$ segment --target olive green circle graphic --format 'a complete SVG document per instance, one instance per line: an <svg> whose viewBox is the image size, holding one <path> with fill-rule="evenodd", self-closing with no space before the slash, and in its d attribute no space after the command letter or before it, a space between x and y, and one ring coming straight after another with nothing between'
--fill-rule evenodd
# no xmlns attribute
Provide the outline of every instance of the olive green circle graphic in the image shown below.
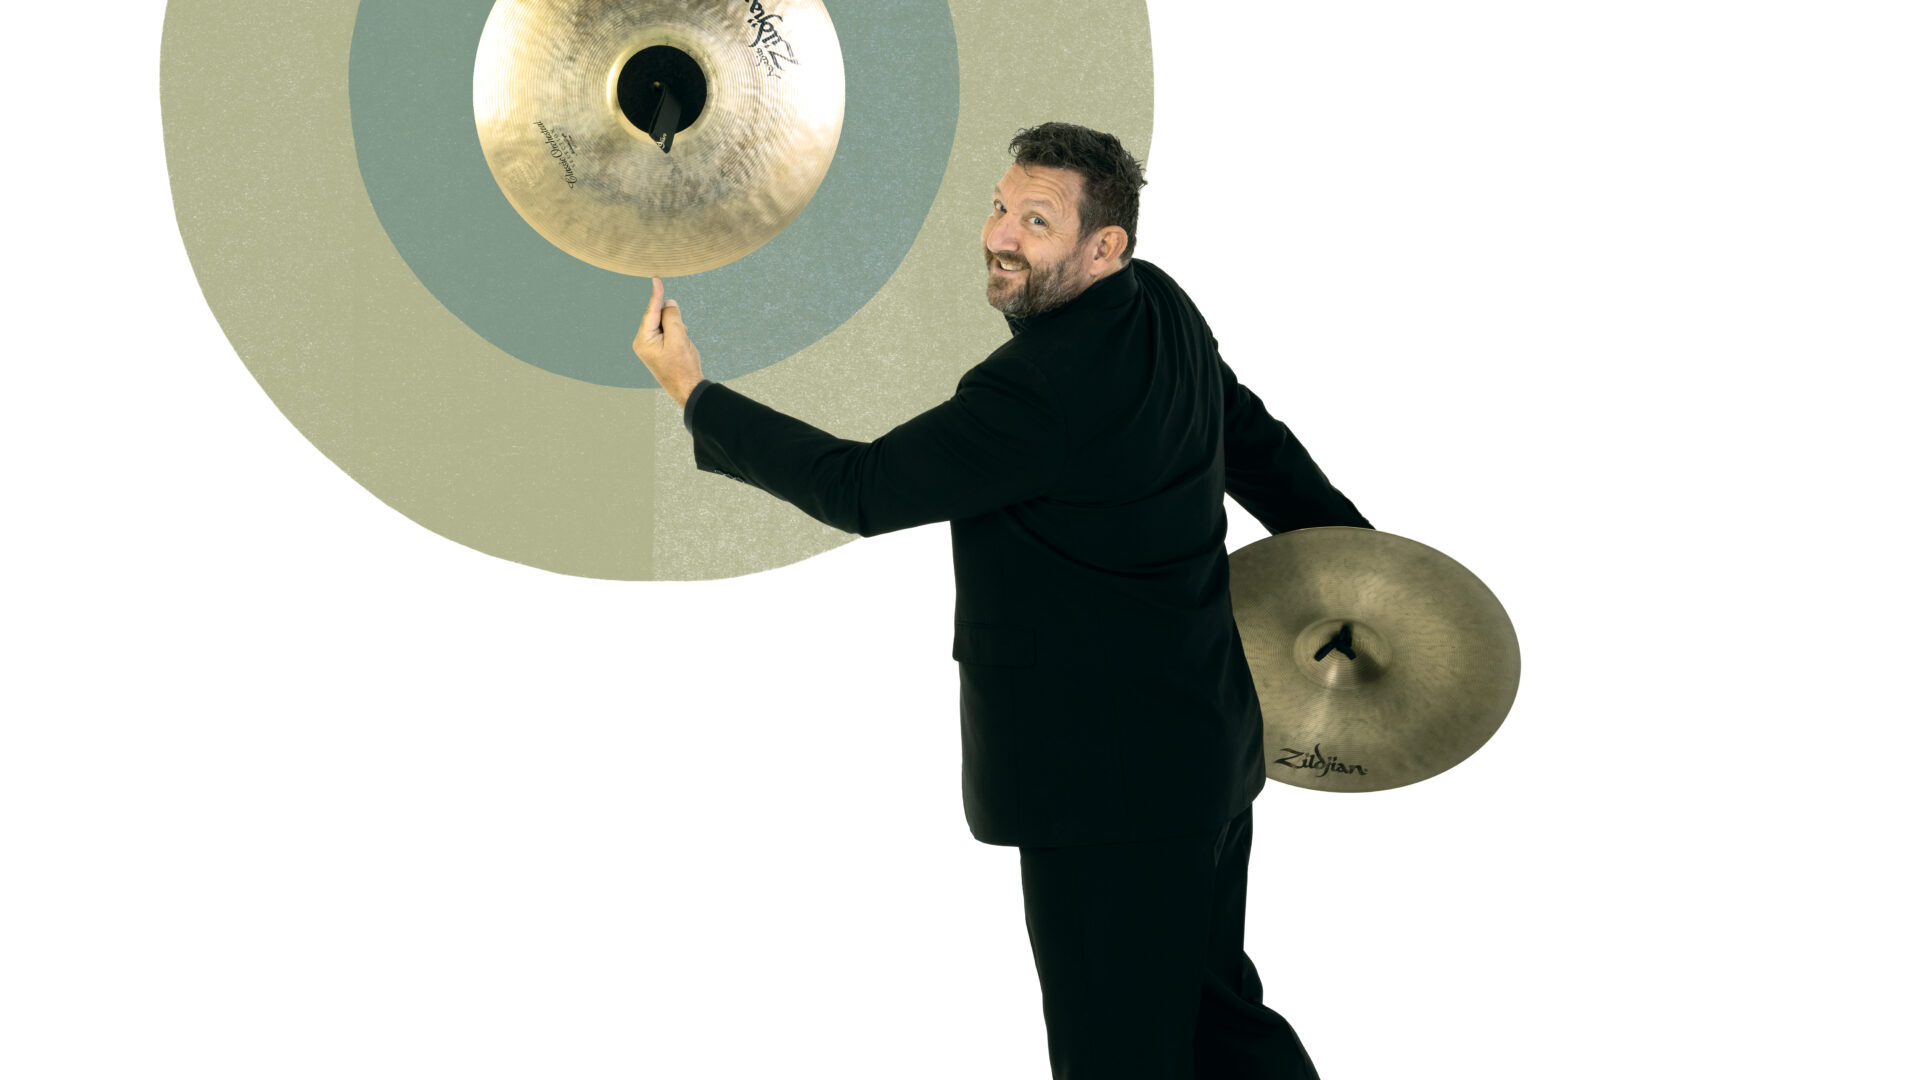
<svg viewBox="0 0 1920 1080"><path fill-rule="evenodd" d="M355 20L347 78L356 152L363 182L384 229L412 271L439 301L485 339L519 359L556 373L608 386L657 387L627 346L633 278L575 259L539 235L505 200L483 156L473 117L474 54L492 5L468 0L361 0ZM957 45L945 0L836 0L830 11L848 73L844 126L830 171L804 212L774 239L742 261L674 281L675 296L687 310L742 312L746 317L707 320L701 345L710 378L732 379L777 362L833 331L880 289L908 252L945 173L958 111Z"/></svg>
<svg viewBox="0 0 1920 1080"><path fill-rule="evenodd" d="M679 408L660 390L606 387L547 372L498 349L441 305L413 274L381 227L358 171L346 83L356 5L277 0L175 0L167 9L161 56L162 119L177 220L200 286L235 351L286 418L335 464L387 504L440 535L498 557L569 575L628 580L685 580L735 576L797 562L852 538L747 485L695 470ZM1048 120L1067 120L1112 132L1144 159L1151 135L1151 49L1144 0L1123 0L1094 10L1056 0L949 0L959 59L959 114L943 180L911 249L883 288L833 332L776 364L729 381L739 391L845 438L871 439L950 396L958 377L1006 339L1005 321L985 303L978 234L1013 131ZM697 344L706 324L761 314L687 304L683 310ZM636 282L629 321L637 326L646 293Z"/></svg>

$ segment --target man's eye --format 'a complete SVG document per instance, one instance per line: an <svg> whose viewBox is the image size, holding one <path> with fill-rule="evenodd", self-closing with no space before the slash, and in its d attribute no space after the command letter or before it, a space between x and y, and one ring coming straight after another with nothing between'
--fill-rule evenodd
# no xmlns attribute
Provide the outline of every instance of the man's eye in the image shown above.
<svg viewBox="0 0 1920 1080"><path fill-rule="evenodd" d="M1038 226L1044 227L1047 223L1043 219L1037 216L1029 217L1029 221Z"/></svg>

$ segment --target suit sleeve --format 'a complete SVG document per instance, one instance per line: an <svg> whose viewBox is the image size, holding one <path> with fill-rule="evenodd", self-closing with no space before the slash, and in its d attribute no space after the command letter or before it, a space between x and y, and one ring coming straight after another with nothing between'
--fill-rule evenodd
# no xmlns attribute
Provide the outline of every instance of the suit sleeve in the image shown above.
<svg viewBox="0 0 1920 1080"><path fill-rule="evenodd" d="M1224 433L1226 492L1273 534L1306 527L1337 526L1373 528L1346 496L1333 487L1303 446L1284 424L1270 416L1260 398L1241 384L1223 360L1220 365L1225 395Z"/></svg>
<svg viewBox="0 0 1920 1080"><path fill-rule="evenodd" d="M842 439L757 402L720 383L707 386L687 415L697 468L740 480L792 504L818 521L866 537L932 522L973 516L1042 495L1061 473L1067 453L1066 419L1043 373L1031 363L1014 355L997 355L968 371L951 399L905 422L871 443Z"/></svg>

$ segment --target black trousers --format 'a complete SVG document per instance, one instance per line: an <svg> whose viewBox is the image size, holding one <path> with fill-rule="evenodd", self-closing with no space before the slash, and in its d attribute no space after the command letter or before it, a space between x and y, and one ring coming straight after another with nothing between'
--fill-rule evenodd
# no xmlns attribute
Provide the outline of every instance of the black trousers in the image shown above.
<svg viewBox="0 0 1920 1080"><path fill-rule="evenodd" d="M1317 1073L1287 1020L1261 1003L1262 985L1243 944L1252 807L1217 830L1143 842L1020 849L1027 925L1042 989L1053 1077L1060 1080L1317 1080Z"/></svg>

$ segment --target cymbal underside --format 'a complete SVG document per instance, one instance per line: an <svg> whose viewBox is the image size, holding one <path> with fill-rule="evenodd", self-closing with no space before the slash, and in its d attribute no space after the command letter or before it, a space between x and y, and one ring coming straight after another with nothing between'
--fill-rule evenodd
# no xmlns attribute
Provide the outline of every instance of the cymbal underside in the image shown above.
<svg viewBox="0 0 1920 1080"><path fill-rule="evenodd" d="M1479 750L1504 719L1517 693L1520 666L1517 636L1497 598L1469 570L1441 553L1409 539L1367 529L1323 528L1290 531L1263 539L1231 555L1231 585L1234 613L1262 707L1268 776L1285 783L1321 790L1366 791L1397 787L1437 775Z"/></svg>
<svg viewBox="0 0 1920 1080"><path fill-rule="evenodd" d="M604 269L637 276L684 276L731 263L760 248L793 221L820 187L838 144L844 112L845 79L837 37L821 0L775 0L763 7L731 0L498 0L482 33L474 70L474 120L490 172L513 207L537 232L569 254ZM663 84L690 113L664 151L647 130L648 117L628 115L638 102L657 101Z"/></svg>

